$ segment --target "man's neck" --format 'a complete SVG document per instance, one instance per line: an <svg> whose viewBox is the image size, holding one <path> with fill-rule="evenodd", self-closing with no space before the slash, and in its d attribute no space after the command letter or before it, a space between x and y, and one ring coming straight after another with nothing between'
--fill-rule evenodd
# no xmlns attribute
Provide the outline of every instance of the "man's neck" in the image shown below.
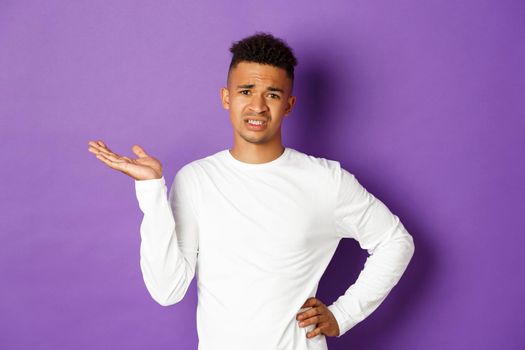
<svg viewBox="0 0 525 350"><path fill-rule="evenodd" d="M255 164L271 162L283 154L285 147L280 143L273 145L266 145L248 144L241 147L235 145L232 149L228 150L233 157L242 162Z"/></svg>

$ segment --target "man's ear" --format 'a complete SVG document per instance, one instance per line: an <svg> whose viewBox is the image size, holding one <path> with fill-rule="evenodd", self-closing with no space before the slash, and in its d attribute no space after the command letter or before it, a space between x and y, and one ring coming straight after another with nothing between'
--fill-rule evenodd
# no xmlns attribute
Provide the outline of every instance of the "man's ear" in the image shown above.
<svg viewBox="0 0 525 350"><path fill-rule="evenodd" d="M286 107L284 115L286 116L291 112L293 107L295 104L296 100L296 96L290 96L288 99L287 103L287 107Z"/></svg>
<svg viewBox="0 0 525 350"><path fill-rule="evenodd" d="M229 110L230 105L229 96L229 90L225 87L221 87L220 91L221 97L221 101L224 108L225 109Z"/></svg>

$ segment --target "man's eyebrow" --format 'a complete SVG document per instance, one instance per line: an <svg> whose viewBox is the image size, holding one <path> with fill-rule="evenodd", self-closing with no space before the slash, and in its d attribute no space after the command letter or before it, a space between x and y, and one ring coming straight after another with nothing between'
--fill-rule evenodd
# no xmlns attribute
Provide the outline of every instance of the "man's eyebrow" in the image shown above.
<svg viewBox="0 0 525 350"><path fill-rule="evenodd" d="M250 89L254 87L256 85L254 84L246 84L242 85L238 85L237 87L238 89L241 88L245 88Z"/></svg>
<svg viewBox="0 0 525 350"><path fill-rule="evenodd" d="M274 87L268 87L268 89L266 90L271 91L275 91L279 92L284 93L284 90L280 88Z"/></svg>
<svg viewBox="0 0 525 350"><path fill-rule="evenodd" d="M256 86L254 85L256 84L246 84L242 85L238 85L237 88L240 89L250 89ZM266 89L269 91L275 91L279 92L284 93L284 90L280 88L271 86Z"/></svg>

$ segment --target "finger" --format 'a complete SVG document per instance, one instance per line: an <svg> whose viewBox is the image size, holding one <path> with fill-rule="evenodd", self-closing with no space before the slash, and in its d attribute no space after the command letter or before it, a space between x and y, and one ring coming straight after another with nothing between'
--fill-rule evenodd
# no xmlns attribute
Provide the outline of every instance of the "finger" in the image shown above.
<svg viewBox="0 0 525 350"><path fill-rule="evenodd" d="M307 337L310 338L312 338L320 334L321 334L321 327L318 327L313 330L307 333Z"/></svg>
<svg viewBox="0 0 525 350"><path fill-rule="evenodd" d="M97 142L93 141L91 141L90 140L89 145L100 152L111 153L107 148L101 145Z"/></svg>
<svg viewBox="0 0 525 350"><path fill-rule="evenodd" d="M299 314L298 314L297 318L298 320L302 320L316 315L322 314L322 307L313 307L309 309Z"/></svg>
<svg viewBox="0 0 525 350"><path fill-rule="evenodd" d="M108 153L102 153L103 155L104 156L115 163L122 163L126 162L126 161L122 159L123 158L117 155L112 154L114 153L106 154Z"/></svg>
<svg viewBox="0 0 525 350"><path fill-rule="evenodd" d="M309 297L305 302L302 307L311 306L315 306L324 304L320 301L320 300L315 297Z"/></svg>
<svg viewBox="0 0 525 350"><path fill-rule="evenodd" d="M89 153L90 152L96 154L100 153L99 152L98 150L91 146L88 148Z"/></svg>
<svg viewBox="0 0 525 350"><path fill-rule="evenodd" d="M117 154L111 150L105 143L100 140L99 139L98 143L102 148L103 150L108 151L106 152L113 154Z"/></svg>
<svg viewBox="0 0 525 350"><path fill-rule="evenodd" d="M97 141L90 140L89 143L92 146L98 149L103 149L109 152L112 152L102 140L95 140Z"/></svg>
<svg viewBox="0 0 525 350"><path fill-rule="evenodd" d="M108 159L102 154L97 154L96 157L104 163L110 167L116 169L117 163L115 163Z"/></svg>
<svg viewBox="0 0 525 350"><path fill-rule="evenodd" d="M132 151L140 158L149 157L149 156L144 150L141 146L137 145L133 145L132 147Z"/></svg>
<svg viewBox="0 0 525 350"><path fill-rule="evenodd" d="M87 143L91 146L95 148L99 149L101 146L95 141L90 140L90 141Z"/></svg>
<svg viewBox="0 0 525 350"><path fill-rule="evenodd" d="M97 158L103 162L108 166L113 169L117 170L129 175L129 163L125 162L115 162L109 159L104 155L103 154L99 154L98 156L97 154Z"/></svg>
<svg viewBox="0 0 525 350"><path fill-rule="evenodd" d="M98 153L97 158L101 160L109 166L113 168L113 169L122 170L124 165L127 165L127 162L117 159L116 158L103 153Z"/></svg>
<svg viewBox="0 0 525 350"><path fill-rule="evenodd" d="M102 140L98 140L97 143L109 151L112 152L109 148Z"/></svg>
<svg viewBox="0 0 525 350"><path fill-rule="evenodd" d="M299 326L304 327L302 326L307 326L311 324L317 324L328 320L327 316L325 315L317 315L310 317L300 321Z"/></svg>
<svg viewBox="0 0 525 350"><path fill-rule="evenodd" d="M101 153L115 157L120 158L122 157L108 149L104 144L104 146L100 145L97 141L96 143L94 142L89 144L93 146L93 147Z"/></svg>
<svg viewBox="0 0 525 350"><path fill-rule="evenodd" d="M302 306L302 307L311 306L313 306L309 304L312 303L315 299L315 297L311 297L307 298L305 302Z"/></svg>

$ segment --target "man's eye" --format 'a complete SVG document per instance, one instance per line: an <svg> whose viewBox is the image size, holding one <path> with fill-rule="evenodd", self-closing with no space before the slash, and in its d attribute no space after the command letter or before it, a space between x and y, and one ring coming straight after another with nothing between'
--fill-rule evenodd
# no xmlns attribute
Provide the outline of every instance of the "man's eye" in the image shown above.
<svg viewBox="0 0 525 350"><path fill-rule="evenodd" d="M240 93L246 95L249 93L249 90L241 90Z"/></svg>
<svg viewBox="0 0 525 350"><path fill-rule="evenodd" d="M280 96L276 94L272 94L274 93L270 94L270 96L272 99L276 99L280 98Z"/></svg>

